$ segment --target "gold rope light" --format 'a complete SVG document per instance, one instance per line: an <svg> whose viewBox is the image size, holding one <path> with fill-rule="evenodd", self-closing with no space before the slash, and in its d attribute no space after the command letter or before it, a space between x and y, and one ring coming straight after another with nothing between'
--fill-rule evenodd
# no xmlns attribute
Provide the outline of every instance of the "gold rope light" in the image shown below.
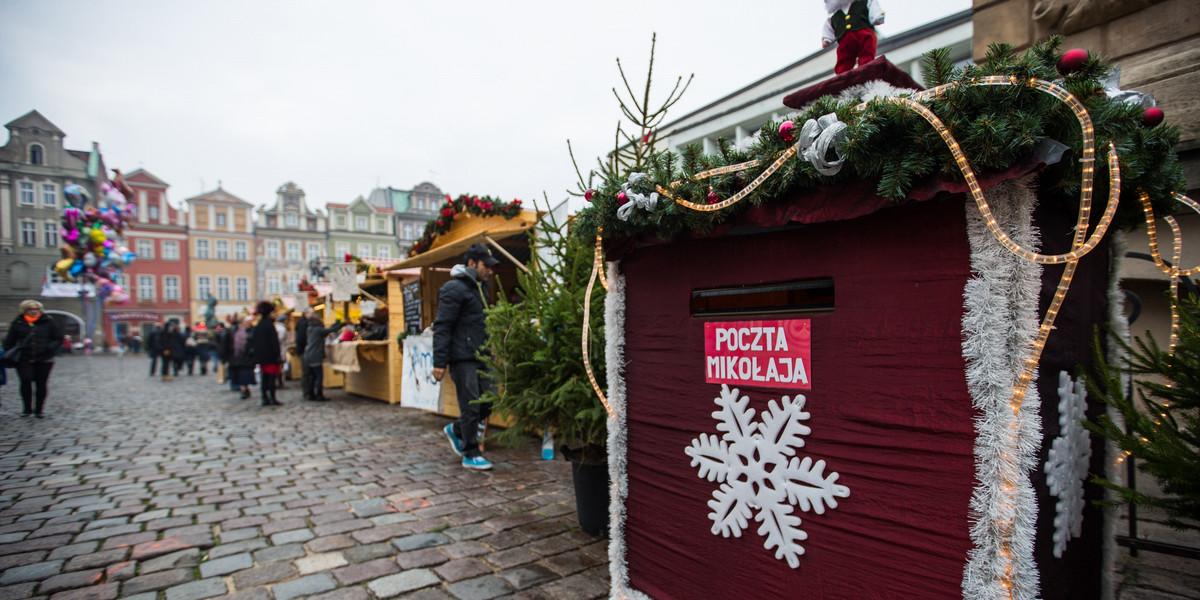
<svg viewBox="0 0 1200 600"><path fill-rule="evenodd" d="M590 383L610 418L615 417L614 412L596 378L590 360L589 346L590 338L590 322L591 302L594 285L603 266L602 239L599 233L596 238L593 261L593 267L585 293L582 338L582 354L586 372ZM606 291L609 286L605 285Z"/></svg>
<svg viewBox="0 0 1200 600"><path fill-rule="evenodd" d="M1182 239L1181 230L1173 216L1167 215L1163 217L1172 230L1173 240L1173 264L1168 266L1163 260L1160 253L1154 214L1149 195L1143 190L1139 190L1139 197L1145 217L1150 250L1154 263L1159 269L1170 277L1171 307L1171 326L1168 353L1172 355L1178 341L1179 319L1179 298L1178 287L1180 278L1189 276L1200 272L1200 265L1183 271L1178 265L1182 259ZM1173 193L1175 199L1194 211L1200 214L1200 204L1181 194Z"/></svg>

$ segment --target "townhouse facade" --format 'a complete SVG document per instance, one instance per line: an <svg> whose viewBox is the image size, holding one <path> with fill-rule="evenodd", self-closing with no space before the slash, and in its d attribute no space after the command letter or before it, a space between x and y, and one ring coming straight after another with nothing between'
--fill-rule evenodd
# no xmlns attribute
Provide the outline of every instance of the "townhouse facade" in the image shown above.
<svg viewBox="0 0 1200 600"><path fill-rule="evenodd" d="M389 207L377 206L366 201L364 197L360 196L348 204L327 203L329 215L328 255L333 262L342 262L348 253L362 258L399 258L395 228L394 210Z"/></svg>
<svg viewBox="0 0 1200 600"><path fill-rule="evenodd" d="M173 319L184 323L189 322L191 290L187 257L188 241L188 227L187 212L169 202L167 192L169 184L144 169L138 169L125 175L125 182L133 189L138 210L124 236L124 244L137 255L136 260L124 269L120 282L130 297L130 301L122 305L109 304L104 309L104 340L111 347L121 340L138 336L145 340L154 327Z"/></svg>
<svg viewBox="0 0 1200 600"><path fill-rule="evenodd" d="M273 205L259 208L257 212L254 246L256 283L255 294L256 299L271 300L277 296L294 294L298 289L300 280L308 274L311 261L320 261L326 254L327 219L323 211L310 209L307 205L305 192L293 182L287 182L276 189L276 198Z"/></svg>
<svg viewBox="0 0 1200 600"><path fill-rule="evenodd" d="M86 188L93 199L100 197L100 183L106 179L105 165L97 143L93 142L90 150L72 150L64 147L65 133L38 111L34 110L6 124L9 139L0 150L0 306L15 308L22 300L36 298L44 304L46 313L59 320L65 331L76 342L81 342L88 331L88 321L95 322L96 302L85 305L79 294L86 287L61 281L51 272L51 266L61 258L60 243L61 216L64 205L62 189L74 183ZM0 336L7 332L11 312L0 317Z"/></svg>
<svg viewBox="0 0 1200 600"><path fill-rule="evenodd" d="M394 228L398 242L398 257L406 256L411 245L422 235L425 225L430 219L435 217L446 198L441 189L429 182L422 182L410 190L401 190L394 188L378 188L372 191L367 200L373 206L392 209L394 217Z"/></svg>
<svg viewBox="0 0 1200 600"><path fill-rule="evenodd" d="M203 320L209 295L217 301L215 309L218 320L244 310L252 312L255 301L256 273L254 255L254 205L218 187L219 188L187 199L188 241L188 268L191 290L189 323Z"/></svg>

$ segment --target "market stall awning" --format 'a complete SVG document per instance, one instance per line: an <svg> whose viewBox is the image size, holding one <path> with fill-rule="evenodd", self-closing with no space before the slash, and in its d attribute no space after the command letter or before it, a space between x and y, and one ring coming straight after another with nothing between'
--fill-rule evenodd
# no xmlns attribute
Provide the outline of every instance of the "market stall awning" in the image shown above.
<svg viewBox="0 0 1200 600"><path fill-rule="evenodd" d="M511 219L495 216L482 218L471 215L461 215L457 217L451 229L436 240L431 249L423 253L385 268L388 271L433 265L449 260L458 260L471 244L482 243L491 245L494 241L526 233L532 229L538 218L537 212L524 210ZM496 252L498 258L504 258L502 252Z"/></svg>

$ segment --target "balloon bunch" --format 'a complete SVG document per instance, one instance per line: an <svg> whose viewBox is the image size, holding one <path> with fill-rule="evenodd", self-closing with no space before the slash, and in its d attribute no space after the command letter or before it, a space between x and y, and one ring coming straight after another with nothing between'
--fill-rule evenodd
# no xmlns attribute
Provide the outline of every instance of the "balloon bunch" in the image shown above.
<svg viewBox="0 0 1200 600"><path fill-rule="evenodd" d="M53 269L61 277L70 282L94 283L100 298L113 303L125 303L129 298L127 292L115 281L124 267L132 263L137 256L126 247L118 245L128 218L136 215L136 205L128 202L134 198L133 191L124 180L120 170L113 169L115 176L112 182L101 183L102 196L93 206L88 191L80 185L65 185L63 192L66 205L63 210L60 249L62 256Z"/></svg>

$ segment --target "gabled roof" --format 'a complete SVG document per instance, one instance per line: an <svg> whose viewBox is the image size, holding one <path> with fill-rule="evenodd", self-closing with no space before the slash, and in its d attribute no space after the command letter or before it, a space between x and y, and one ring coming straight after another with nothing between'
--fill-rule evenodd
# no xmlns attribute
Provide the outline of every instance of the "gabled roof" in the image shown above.
<svg viewBox="0 0 1200 600"><path fill-rule="evenodd" d="M125 174L125 181L131 184L136 183L143 186L167 188L169 184L145 170L139 168L129 173Z"/></svg>
<svg viewBox="0 0 1200 600"><path fill-rule="evenodd" d="M185 202L190 203L199 201L204 202L215 202L241 205L253 208L252 204L219 188L216 190L203 193L186 199Z"/></svg>
<svg viewBox="0 0 1200 600"><path fill-rule="evenodd" d="M61 136L65 136L64 132L42 115L35 109L24 115L6 124L7 129L30 129L35 128L55 133Z"/></svg>

